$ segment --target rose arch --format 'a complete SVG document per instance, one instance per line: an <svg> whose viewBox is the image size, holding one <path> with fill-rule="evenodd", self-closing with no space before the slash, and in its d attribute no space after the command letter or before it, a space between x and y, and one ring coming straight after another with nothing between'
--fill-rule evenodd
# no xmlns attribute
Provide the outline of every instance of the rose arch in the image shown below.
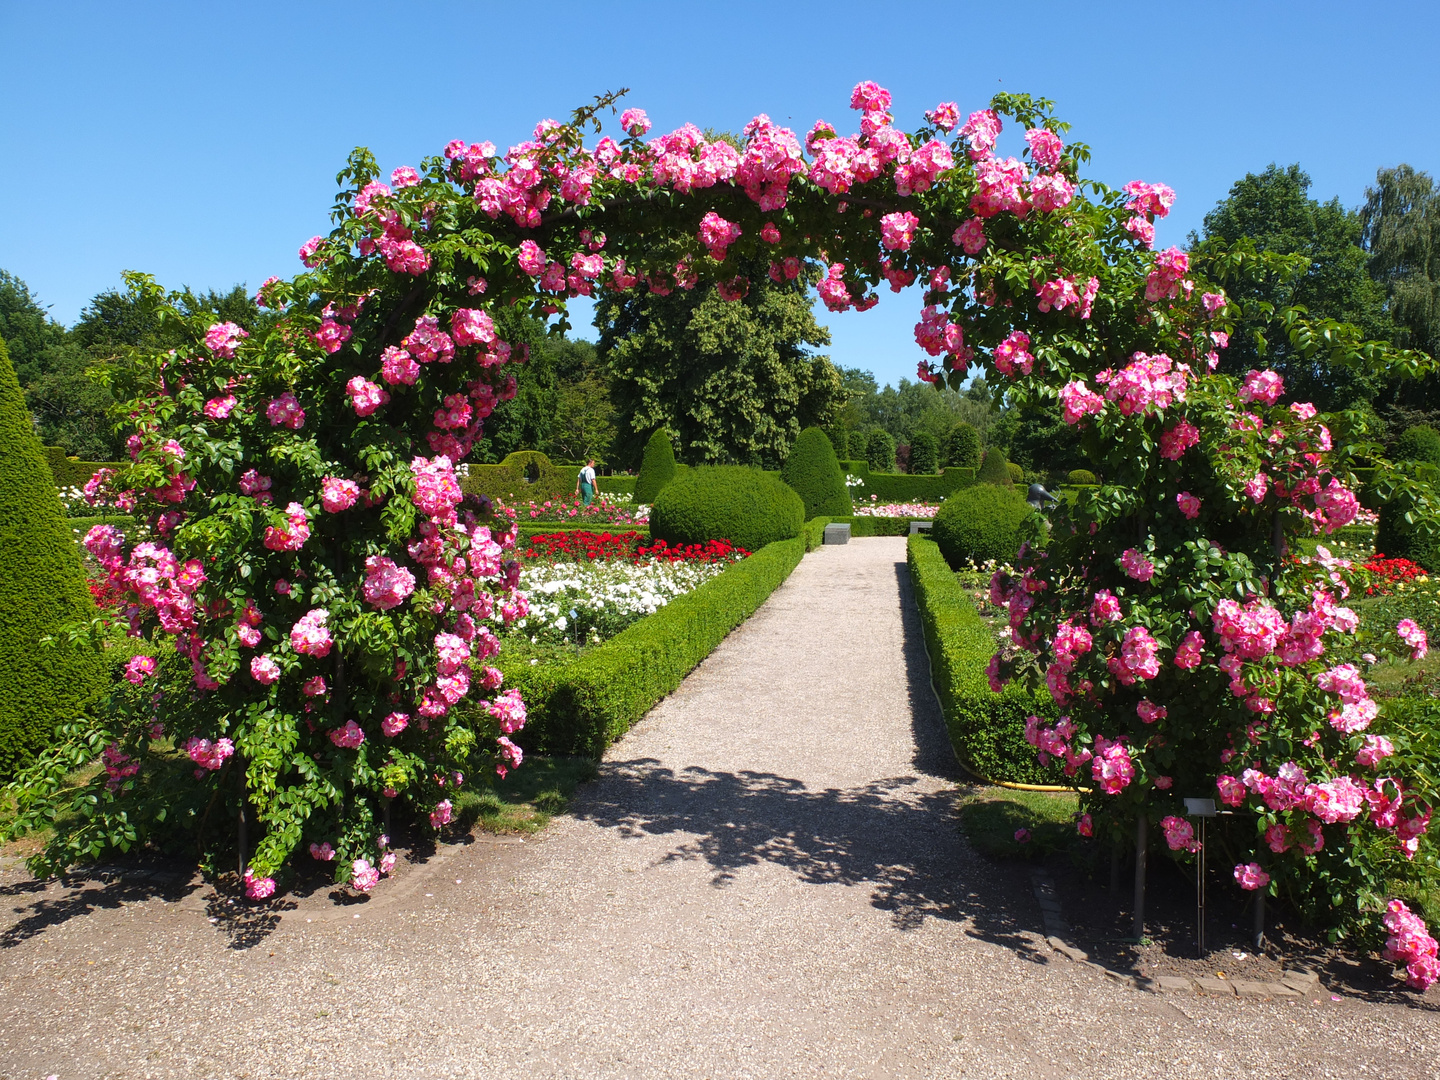
<svg viewBox="0 0 1440 1080"><path fill-rule="evenodd" d="M1006 93L964 119L954 103L937 104L914 133L895 126L886 90L864 82L852 92L858 134L819 121L803 136L757 115L737 146L689 126L652 138L644 111L625 109L615 137L604 133L614 95L508 149L456 140L441 155L381 178L372 156L357 150L341 173L333 230L301 247L302 274L264 282L256 299L271 317L261 331L191 320L146 278L130 282L159 317L184 330L186 347L130 358L121 376L132 466L92 481L91 493L133 511L152 536L139 544L102 525L85 542L124 595L129 632L157 646L127 665L127 683L103 714L76 723L24 781L22 822L53 806L67 769L103 753L105 767L37 867L48 870L109 845L130 843L223 804L249 813L254 843L245 881L258 897L295 852L336 860L336 879L367 890L394 864L382 833L389 805L398 799L443 826L467 770L518 767L525 705L486 662L499 648L494 628L525 613L509 521L494 509L465 503L455 473L527 357L516 315L563 316L566 299L609 291L709 289L742 304L752 283L734 269L760 261L782 287L813 288L831 311L873 307L879 289L922 284L920 377L954 386L980 368L1017 404L1049 407L1077 428L1107 482L1057 510L991 592L1009 611L1012 641L991 663L992 682L1043 681L1056 707L1027 731L1042 759L1086 789L1079 828L1088 834L1154 819L1175 850L1194 846L1179 796L1208 793L1251 814L1256 827L1236 866L1237 883L1309 901L1343 887L1362 916L1384 912L1392 952L1419 986L1436 977L1435 943L1405 906L1382 895L1388 866L1424 851L1434 783L1426 734L1379 715L1356 665L1360 648L1424 652L1411 629L1363 643L1345 603L1352 567L1326 553L1301 558L1295 540L1342 527L1358 512L1351 467L1365 447L1307 403L1286 401L1279 375L1257 370L1238 381L1214 371L1239 308L1177 248L1153 252L1154 226L1175 198L1164 184L1132 182L1119 191L1079 178L1088 154L1044 101ZM1417 374L1425 358L1360 341L1348 327L1285 314L1296 349ZM1264 270L1253 249L1211 258L1214 279ZM164 767L160 739L185 751L184 769ZM1007 125L1020 157L996 152Z"/></svg>

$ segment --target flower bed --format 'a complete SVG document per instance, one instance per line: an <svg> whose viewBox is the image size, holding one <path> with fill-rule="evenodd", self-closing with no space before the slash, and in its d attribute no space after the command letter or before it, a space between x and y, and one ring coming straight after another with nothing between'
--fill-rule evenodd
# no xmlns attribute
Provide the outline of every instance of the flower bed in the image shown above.
<svg viewBox="0 0 1440 1080"><path fill-rule="evenodd" d="M578 497L563 499L554 499L541 502L516 503L513 507L518 522L556 522L585 524L630 526L647 524L648 518L648 507L632 505L631 495L602 493L596 497L587 508Z"/></svg>
<svg viewBox="0 0 1440 1080"><path fill-rule="evenodd" d="M855 516L886 517L913 519L933 519L939 511L939 505L926 503L880 503L856 504L853 511Z"/></svg>
<svg viewBox="0 0 1440 1080"><path fill-rule="evenodd" d="M530 600L529 614L515 623L511 633L533 644L598 644L722 572L728 566L749 554L724 540L673 548L661 540L647 545L637 531L618 534L575 531L530 536L519 584Z"/></svg>

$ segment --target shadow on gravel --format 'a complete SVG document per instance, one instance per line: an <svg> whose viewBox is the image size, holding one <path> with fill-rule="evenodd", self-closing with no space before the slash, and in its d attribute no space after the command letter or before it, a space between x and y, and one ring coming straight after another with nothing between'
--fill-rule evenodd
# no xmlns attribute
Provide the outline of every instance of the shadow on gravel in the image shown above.
<svg viewBox="0 0 1440 1080"><path fill-rule="evenodd" d="M1024 934L1031 922L1024 896L1015 894L1004 874L976 881L974 861L963 854L953 815L953 793L917 791L915 776L880 780L858 788L812 791L796 780L764 772L719 772L693 766L677 772L650 758L608 763L604 777L573 810L576 816L630 835L686 834L663 861L702 860L714 869L712 885L725 888L742 868L763 863L779 864L810 884L870 885L873 906L890 912L898 929L917 928L926 917L973 922L975 936L1008 948L1031 962L1049 962Z"/></svg>
<svg viewBox="0 0 1440 1080"><path fill-rule="evenodd" d="M0 932L0 949L12 948L72 919L103 909L116 909L125 904L157 899L172 902L182 899L197 887L186 874L165 870L130 867L102 867L87 872L67 874L60 881L66 891L55 897L41 896L27 903L10 908L18 920ZM46 892L48 883L31 879L0 888L0 904L6 899Z"/></svg>
<svg viewBox="0 0 1440 1080"><path fill-rule="evenodd" d="M915 750L912 762L916 769L928 775L953 780L962 776L931 681L931 667L923 636L923 631L906 561L896 561L894 568L900 600L904 660Z"/></svg>

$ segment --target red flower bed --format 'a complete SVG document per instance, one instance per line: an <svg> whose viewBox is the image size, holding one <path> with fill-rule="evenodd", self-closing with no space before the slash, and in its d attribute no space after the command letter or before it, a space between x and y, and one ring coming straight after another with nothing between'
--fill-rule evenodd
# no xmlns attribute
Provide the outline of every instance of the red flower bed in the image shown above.
<svg viewBox="0 0 1440 1080"><path fill-rule="evenodd" d="M643 546L641 534L635 531L613 534L609 532L566 531L531 536L521 556L528 560L552 560L599 561L622 559L633 561L699 562L706 563L732 561L749 556L749 552L725 540L712 540L703 544L670 546L663 539Z"/></svg>
<svg viewBox="0 0 1440 1080"><path fill-rule="evenodd" d="M1408 582L1427 573L1425 569L1412 561L1402 558L1387 559L1381 554L1377 553L1365 564L1364 569L1372 575L1371 583L1366 588L1367 595L1383 594L1389 592L1397 583Z"/></svg>

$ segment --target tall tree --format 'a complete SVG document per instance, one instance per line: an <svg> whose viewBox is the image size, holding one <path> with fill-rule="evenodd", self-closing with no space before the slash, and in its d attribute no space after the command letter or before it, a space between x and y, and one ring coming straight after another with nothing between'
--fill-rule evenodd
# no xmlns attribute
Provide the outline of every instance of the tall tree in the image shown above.
<svg viewBox="0 0 1440 1080"><path fill-rule="evenodd" d="M1367 188L1365 203L1360 212L1363 248L1369 253L1369 273L1384 289L1389 311L1400 331L1397 343L1440 356L1440 193L1429 174L1403 163L1395 168L1378 170L1375 187Z"/></svg>
<svg viewBox="0 0 1440 1080"><path fill-rule="evenodd" d="M1287 391L1328 411L1373 401L1382 389L1382 381L1372 372L1333 367L1322 357L1306 359L1293 349L1274 316L1282 308L1301 305L1313 316L1353 323L1369 338L1388 339L1395 329L1385 309L1384 293L1365 269L1370 258L1360 245L1362 227L1360 213L1344 209L1337 197L1322 203L1308 195L1312 179L1296 163L1284 168L1272 163L1261 174L1249 173L1231 187L1228 197L1203 218L1203 237L1191 234L1192 255L1206 272L1222 280L1231 299L1238 301L1244 314L1221 357L1221 370L1236 373L1268 365L1284 374ZM1211 256L1249 240L1258 251L1293 256L1288 269L1265 275L1260 281L1228 277Z"/></svg>
<svg viewBox="0 0 1440 1080"><path fill-rule="evenodd" d="M741 266L751 285L742 300L726 301L711 289L607 297L596 308L600 355L610 370L618 431L616 453L618 463L635 464L650 434L663 426L676 435L681 460L691 463L743 463L778 468L802 428L825 425L846 400L840 376L828 358L809 350L829 343L829 332L817 323L802 284L770 282L764 264Z"/></svg>

